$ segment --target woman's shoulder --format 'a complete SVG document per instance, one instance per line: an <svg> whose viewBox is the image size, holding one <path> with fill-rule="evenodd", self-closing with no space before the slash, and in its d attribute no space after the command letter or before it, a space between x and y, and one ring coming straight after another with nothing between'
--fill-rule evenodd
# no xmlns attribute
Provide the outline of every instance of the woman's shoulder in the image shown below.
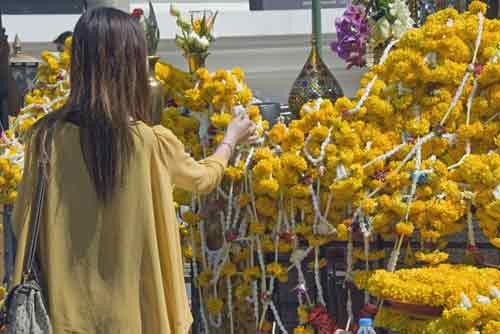
<svg viewBox="0 0 500 334"><path fill-rule="evenodd" d="M175 137L171 130L161 125L149 125L143 122L136 122L134 125L134 129L136 129L138 134L148 137L148 139L155 141L159 138L168 138Z"/></svg>

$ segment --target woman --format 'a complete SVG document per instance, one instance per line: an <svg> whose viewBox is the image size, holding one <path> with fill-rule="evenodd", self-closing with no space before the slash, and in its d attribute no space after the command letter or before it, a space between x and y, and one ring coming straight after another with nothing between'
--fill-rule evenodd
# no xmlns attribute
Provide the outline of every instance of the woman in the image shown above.
<svg viewBox="0 0 500 334"><path fill-rule="evenodd" d="M22 260L28 232L30 203L36 178L37 163L49 123L55 121L45 199L41 222L39 256L44 292L55 334L66 333L152 334L187 333L192 321L184 284L181 250L172 194L174 186L198 193L210 192L220 181L235 145L252 137L256 126L246 117L237 117L229 126L224 140L212 156L198 163L184 153L184 148L177 138L166 128L148 126L149 112L145 37L141 27L127 14L116 9L100 8L84 13L74 29L71 71L71 93L65 108L50 114L36 124L28 150L25 173L14 217L19 242L15 281L20 282Z"/></svg>

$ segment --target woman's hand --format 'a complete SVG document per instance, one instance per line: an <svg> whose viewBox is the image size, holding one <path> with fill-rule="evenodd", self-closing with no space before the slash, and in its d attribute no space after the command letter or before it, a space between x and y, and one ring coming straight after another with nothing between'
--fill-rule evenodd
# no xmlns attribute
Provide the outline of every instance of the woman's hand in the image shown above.
<svg viewBox="0 0 500 334"><path fill-rule="evenodd" d="M235 146L242 143L249 142L256 139L255 138L256 124L252 121L251 121L246 113L239 115L234 117L228 126L225 136L224 141L229 143Z"/></svg>

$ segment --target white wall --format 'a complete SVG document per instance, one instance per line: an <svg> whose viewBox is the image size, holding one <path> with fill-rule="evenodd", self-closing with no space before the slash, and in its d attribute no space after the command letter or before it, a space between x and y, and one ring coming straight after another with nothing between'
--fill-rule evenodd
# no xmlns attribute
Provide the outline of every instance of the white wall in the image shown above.
<svg viewBox="0 0 500 334"><path fill-rule="evenodd" d="M248 1L227 0L207 1L183 0L174 2L186 14L189 10L197 10L205 8L220 11L215 27L215 34L219 37L284 35L307 34L311 32L311 15L309 10L269 11L250 11ZM78 15L3 15L3 22L10 40L18 34L22 42L47 42L53 40L61 31L71 30L78 19ZM154 6L158 18L162 39L173 39L176 31L175 21L169 14L169 2L156 0ZM334 19L342 14L343 9L324 9L322 13L323 32L328 33L334 32ZM146 2L135 0L131 0L131 9L138 7L148 8Z"/></svg>

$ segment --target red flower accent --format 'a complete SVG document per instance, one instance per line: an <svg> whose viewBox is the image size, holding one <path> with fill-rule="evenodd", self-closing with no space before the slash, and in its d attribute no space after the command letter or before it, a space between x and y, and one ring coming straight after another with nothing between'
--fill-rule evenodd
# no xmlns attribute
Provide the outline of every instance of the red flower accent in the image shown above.
<svg viewBox="0 0 500 334"><path fill-rule="evenodd" d="M371 315L370 319L371 318L377 314L378 310L376 306L377 305L369 304L365 304L363 307L362 311L366 312L369 315Z"/></svg>
<svg viewBox="0 0 500 334"><path fill-rule="evenodd" d="M312 184L314 180L312 176L313 175L306 175L302 178L302 182L306 184L307 185L308 185Z"/></svg>
<svg viewBox="0 0 500 334"><path fill-rule="evenodd" d="M236 240L237 240L238 236L238 235L234 230L230 230L226 232L226 239L228 242L232 242Z"/></svg>
<svg viewBox="0 0 500 334"><path fill-rule="evenodd" d="M446 128L445 127L441 125L437 125L437 126L433 128L433 132L437 135L439 136L443 135L446 131Z"/></svg>
<svg viewBox="0 0 500 334"><path fill-rule="evenodd" d="M378 171L380 172L376 172L373 176L373 180L374 179L382 181L384 180L387 174L387 172L385 171Z"/></svg>
<svg viewBox="0 0 500 334"><path fill-rule="evenodd" d="M134 17L139 18L143 16L144 14L144 13L143 9L139 8L135 8L132 13L131 15Z"/></svg>
<svg viewBox="0 0 500 334"><path fill-rule="evenodd" d="M341 117L344 118L346 118L350 116L351 114L349 110L343 110L341 113Z"/></svg>
<svg viewBox="0 0 500 334"><path fill-rule="evenodd" d="M478 248L476 245L469 245L467 248L467 249L470 253L474 253L478 252L479 249Z"/></svg>
<svg viewBox="0 0 500 334"><path fill-rule="evenodd" d="M280 239L288 243L290 243L294 240L295 236L290 232L284 232L280 234Z"/></svg>
<svg viewBox="0 0 500 334"><path fill-rule="evenodd" d="M270 300L271 298L271 294L268 292L263 292L261 295L261 300L264 302L266 302Z"/></svg>
<svg viewBox="0 0 500 334"><path fill-rule="evenodd" d="M310 311L309 316L309 322L311 325L319 330L319 334L334 334L336 329L336 325L334 321L330 317L326 308L322 305L317 305Z"/></svg>
<svg viewBox="0 0 500 334"><path fill-rule="evenodd" d="M474 72L476 76L479 76L481 73L484 67L484 65L482 64L476 64L475 67Z"/></svg>

